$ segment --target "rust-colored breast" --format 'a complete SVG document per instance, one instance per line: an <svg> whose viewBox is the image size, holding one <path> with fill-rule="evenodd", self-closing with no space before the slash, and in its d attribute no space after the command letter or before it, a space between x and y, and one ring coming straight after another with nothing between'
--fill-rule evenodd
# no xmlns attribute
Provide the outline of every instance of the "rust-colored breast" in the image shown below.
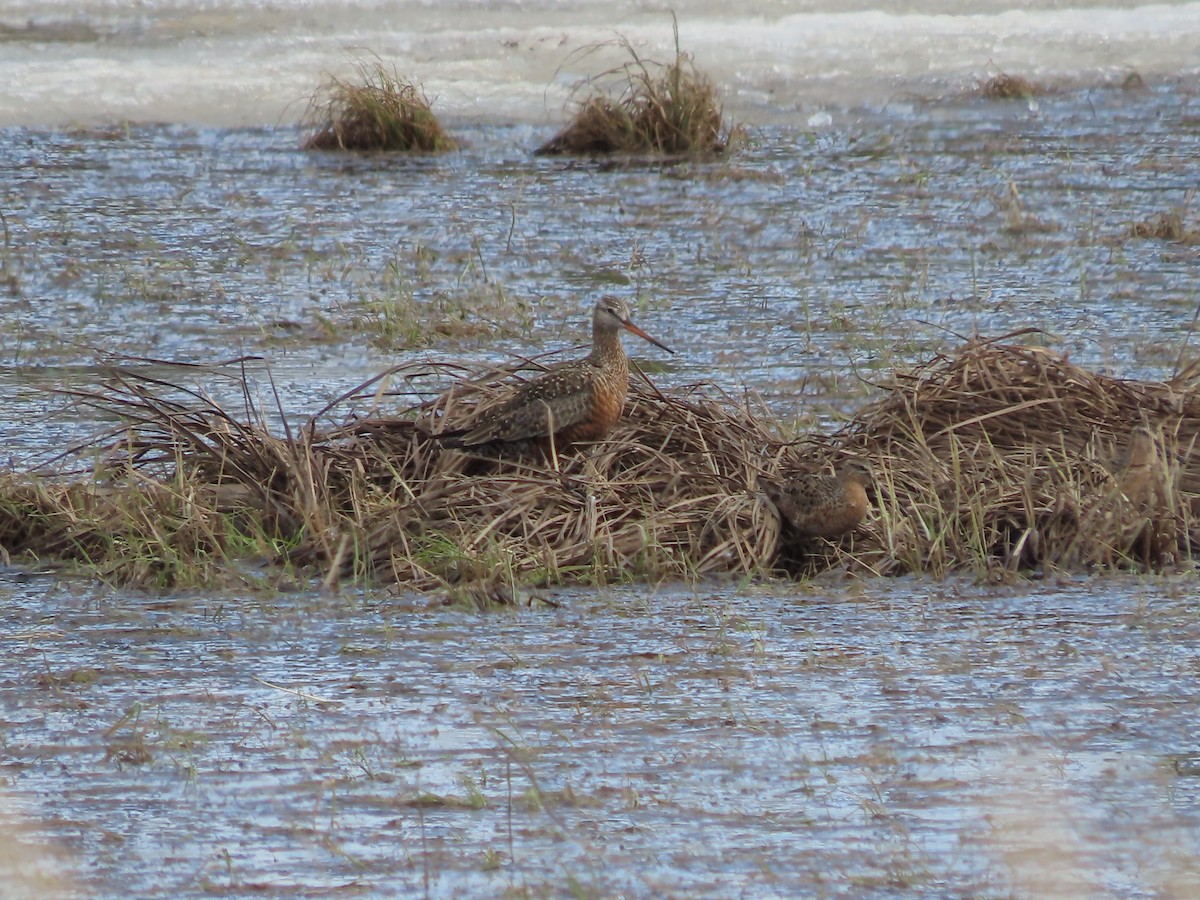
<svg viewBox="0 0 1200 900"><path fill-rule="evenodd" d="M627 390L627 373L597 369L590 385L587 398L587 411L578 421L556 432L556 439L568 444L601 440L608 434L619 420L622 413Z"/></svg>
<svg viewBox="0 0 1200 900"><path fill-rule="evenodd" d="M865 517L868 509L868 500L865 488L857 482L841 483L841 489L835 503L828 510L823 510L819 521L814 522L813 527L820 529L819 534L826 537L838 536L849 532L859 525Z"/></svg>
<svg viewBox="0 0 1200 900"><path fill-rule="evenodd" d="M602 440L608 434L619 419L623 408L623 398L618 398L612 394L602 394L594 391L590 401L590 413L580 421L556 432L556 439L561 445Z"/></svg>

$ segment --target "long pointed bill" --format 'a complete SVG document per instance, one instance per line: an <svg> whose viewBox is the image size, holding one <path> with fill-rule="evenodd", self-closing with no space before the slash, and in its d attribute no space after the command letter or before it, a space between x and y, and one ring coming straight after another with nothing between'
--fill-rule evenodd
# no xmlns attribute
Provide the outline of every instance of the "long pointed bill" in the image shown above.
<svg viewBox="0 0 1200 900"><path fill-rule="evenodd" d="M621 320L623 327L627 330L653 344L669 353L673 354L675 352L659 341L648 334L629 320Z"/></svg>

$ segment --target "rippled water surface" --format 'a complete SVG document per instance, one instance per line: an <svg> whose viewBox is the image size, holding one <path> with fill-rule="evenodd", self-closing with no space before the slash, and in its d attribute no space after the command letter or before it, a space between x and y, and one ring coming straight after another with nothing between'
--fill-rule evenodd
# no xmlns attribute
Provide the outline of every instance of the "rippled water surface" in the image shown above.
<svg viewBox="0 0 1200 900"><path fill-rule="evenodd" d="M0 580L0 856L35 896L537 895L1193 897L1200 893L1197 591L1194 579L1040 581L1020 588L830 578L807 584L718 584L557 594L534 609L477 615L383 589L362 595L146 597L10 570ZM306 155L294 129L202 130L178 126L0 132L2 432L7 461L20 467L99 426L52 388L93 386L113 354L205 364L188 377L218 398L237 394L209 364L245 354L264 393L271 373L287 414L302 415L394 362L425 356L488 359L581 343L587 307L601 290L637 297L637 320L679 354L630 345L664 385L709 378L731 393L758 392L782 418L827 426L875 394L867 382L958 346L961 335L1038 328L1020 340L1049 344L1084 363L1143 378L1170 375L1196 311L1198 243L1130 238L1132 224L1169 212L1196 229L1191 192L1200 181L1200 122L1189 87L1161 82L1139 91L1106 86L1012 103L904 100L803 125L764 127L732 162L661 167L536 160L527 151L546 135L530 126L462 126L468 149L437 160Z"/></svg>
<svg viewBox="0 0 1200 900"><path fill-rule="evenodd" d="M311 405L422 349L488 358L580 343L588 305L600 290L636 295L642 326L682 352L668 363L667 380L714 378L726 389L764 392L784 414L804 415L799 407L959 344L959 337L1037 327L1047 332L1027 339L1062 347L1076 360L1144 378L1169 375L1198 302L1195 285L1200 243L1130 239L1130 227L1160 214L1177 214L1194 226L1190 195L1200 180L1200 122L1188 88L1164 85L1146 91L1108 87L1005 104L971 98L847 112L819 129L766 128L731 163L654 167L534 159L528 152L543 135L528 127L465 129L468 149L439 159L304 154L295 130L199 131L178 126L55 132L13 129L0 133L0 208L7 218L0 358L18 384L35 367L93 362L107 352L209 363L241 354L263 355L297 405ZM659 364L662 355L641 344L636 355Z"/></svg>
<svg viewBox="0 0 1200 900"><path fill-rule="evenodd" d="M863 583L834 579L803 586L759 585L557 594L561 606L482 616L351 597L143 599L99 596L42 580L8 580L0 676L6 802L30 824L24 843L49 842L41 874L72 880L79 894L284 896L351 888L381 894L553 895L1096 896L1187 897L1200 890L1200 780L1195 777L1200 621L1191 583L1111 579L1002 590L920 582Z"/></svg>

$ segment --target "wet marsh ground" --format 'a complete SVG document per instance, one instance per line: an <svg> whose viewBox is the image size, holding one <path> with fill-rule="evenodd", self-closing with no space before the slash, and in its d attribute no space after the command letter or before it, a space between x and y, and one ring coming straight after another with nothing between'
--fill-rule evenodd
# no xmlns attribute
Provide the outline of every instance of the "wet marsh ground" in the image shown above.
<svg viewBox="0 0 1200 900"><path fill-rule="evenodd" d="M826 577L807 583L720 583L552 593L559 606L479 614L394 591L157 597L104 591L86 582L8 569L0 581L0 862L11 858L14 890L81 896L463 895L1194 896L1200 889L1199 620L1194 576L1048 579L1015 586ZM1003 103L901 100L880 111L835 112L818 127L764 129L732 162L658 168L532 158L541 134L532 128L461 128L467 149L438 159L303 154L294 129L207 131L155 126L52 132L11 129L1 133L0 375L10 414L0 427L10 464L23 467L98 426L46 388L93 384L110 353L205 363L243 354L262 355L289 413L304 415L390 364L420 354L492 359L577 343L595 291L636 294L639 323L682 353L652 376L668 384L706 377L735 394L747 389L800 427L831 422L871 394L870 381L959 344L957 336L1041 327L1029 340L1069 352L1073 360L1137 377L1163 377L1173 370L1195 311L1200 244L1130 237L1133 225L1172 211L1197 228L1191 192L1200 181L1200 122L1187 87L1159 84L1141 92L1110 88ZM219 396L224 387L199 368L195 380Z"/></svg>

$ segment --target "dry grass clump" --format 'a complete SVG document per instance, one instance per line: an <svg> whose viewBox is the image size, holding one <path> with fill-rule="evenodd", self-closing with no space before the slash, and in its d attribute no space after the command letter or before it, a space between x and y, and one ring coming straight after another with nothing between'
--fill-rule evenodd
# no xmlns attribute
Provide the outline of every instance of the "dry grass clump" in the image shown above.
<svg viewBox="0 0 1200 900"><path fill-rule="evenodd" d="M647 154L671 156L726 153L740 134L739 127L725 124L716 89L710 80L696 69L691 55L680 50L676 28L676 53L673 62L665 64L643 59L626 39L620 42L631 58L626 63L585 83L592 92L580 102L569 124L534 152L541 155Z"/></svg>
<svg viewBox="0 0 1200 900"><path fill-rule="evenodd" d="M457 145L440 124L421 88L378 60L357 62L357 81L344 80L331 76L310 99L302 124L313 131L303 144L305 149L328 150L368 150L431 153L455 149Z"/></svg>
<svg viewBox="0 0 1200 900"><path fill-rule="evenodd" d="M557 470L519 462L493 463L443 448L428 435L438 420L455 421L502 391L492 372L397 416L367 416L321 430L315 418L304 428L279 437L249 400L238 417L196 393L155 380L116 375L103 389L77 394L81 402L116 413L128 423L107 443L97 475L87 481L64 481L62 470L31 478L12 475L0 488L0 544L9 552L76 561L114 582L173 586L203 582L212 575L209 560L224 559L231 566L241 552L330 583L343 579L389 581L420 590L451 586L472 594L480 580L489 584L488 596L516 595L519 586L690 577L724 571L756 572L773 561L780 523L774 511L753 488L762 467L775 465L760 450L778 443L767 426L743 409L716 402L693 389L664 395L645 384L635 388L619 431L592 452L564 455ZM395 379L429 375L430 366L410 366L386 373ZM375 395L372 384L343 402L362 403ZM779 458L799 458L788 449Z"/></svg>
<svg viewBox="0 0 1200 900"><path fill-rule="evenodd" d="M773 559L778 533L778 516L752 489L763 461L756 449L773 440L769 431L743 409L729 408L686 390L667 396L646 385L635 387L618 431L591 452L563 455L556 471L540 464L494 463L441 448L426 435L434 420L462 421L480 404L492 403L500 388L490 380L475 382L468 394L454 392L416 410L417 417L364 419L322 436L312 449L327 461L326 471L361 472L365 478L342 481L340 533L353 534L354 550L339 560L341 576L379 578L425 587L496 581L511 591L519 584L600 583L623 580L692 577L715 572L754 572ZM300 557L323 565L328 555L322 546L301 547Z"/></svg>
<svg viewBox="0 0 1200 900"><path fill-rule="evenodd" d="M0 545L10 553L76 561L113 582L168 586L259 579L243 561L264 558L280 576L334 584L343 579L392 583L419 590L449 587L467 598L510 599L528 586L694 577L715 573L811 572L843 564L877 573L972 571L981 574L1119 566L1158 568L1190 560L1199 537L1192 532L1200 481L1193 451L1200 428L1199 368L1167 383L1125 381L1088 372L1043 349L981 341L896 378L886 394L835 435L784 441L772 420L697 385L662 393L647 382L633 385L625 417L605 443L560 457L557 465L488 460L443 448L428 434L461 421L498 396L508 373L483 373L397 415L344 415L341 424L319 427L341 405L370 403L380 388L371 382L298 428L277 434L248 398L240 416L166 382L121 375L79 399L123 418L90 478L72 481L68 471L0 479ZM791 535L767 496L772 485L853 459L869 459L875 474L873 510L863 527L838 543ZM406 366L384 374L394 380L472 374L455 367Z"/></svg>
<svg viewBox="0 0 1200 900"><path fill-rule="evenodd" d="M1134 223L1130 226L1129 235L1134 238L1163 240L1184 243L1200 243L1200 232L1187 228L1182 216L1177 213L1158 213L1143 221Z"/></svg>
<svg viewBox="0 0 1200 900"><path fill-rule="evenodd" d="M10 473L0 478L0 544L6 554L23 554L42 561L75 561L90 574L108 583L171 588L187 586L253 584L258 582L240 570L242 559L263 555L267 542L257 543L237 521L245 519L245 497L231 495L198 479L178 478L172 483L139 477L99 484L82 481L66 482L21 477Z"/></svg>
<svg viewBox="0 0 1200 900"><path fill-rule="evenodd" d="M1122 89L1129 91L1143 91L1148 88L1142 76L1136 71L1130 71L1121 82Z"/></svg>
<svg viewBox="0 0 1200 900"><path fill-rule="evenodd" d="M979 89L982 96L988 99L997 100L1009 100L1030 99L1045 92L1043 88L1020 76L1011 75L1006 73L1000 73L984 82Z"/></svg>
<svg viewBox="0 0 1200 900"><path fill-rule="evenodd" d="M854 543L856 559L878 572L922 571L940 574L957 569L1010 573L1047 567L1076 570L1101 565L1134 565L1153 569L1191 559L1198 542L1192 528L1200 500L1200 468L1194 452L1200 429L1200 400L1194 368L1168 383L1129 381L1091 373L1044 349L979 340L953 358L941 358L897 378L887 398L862 410L823 456L854 454L872 457L879 476L879 514L871 529ZM1149 449L1142 447L1141 470L1129 460L1141 431L1154 435Z"/></svg>

